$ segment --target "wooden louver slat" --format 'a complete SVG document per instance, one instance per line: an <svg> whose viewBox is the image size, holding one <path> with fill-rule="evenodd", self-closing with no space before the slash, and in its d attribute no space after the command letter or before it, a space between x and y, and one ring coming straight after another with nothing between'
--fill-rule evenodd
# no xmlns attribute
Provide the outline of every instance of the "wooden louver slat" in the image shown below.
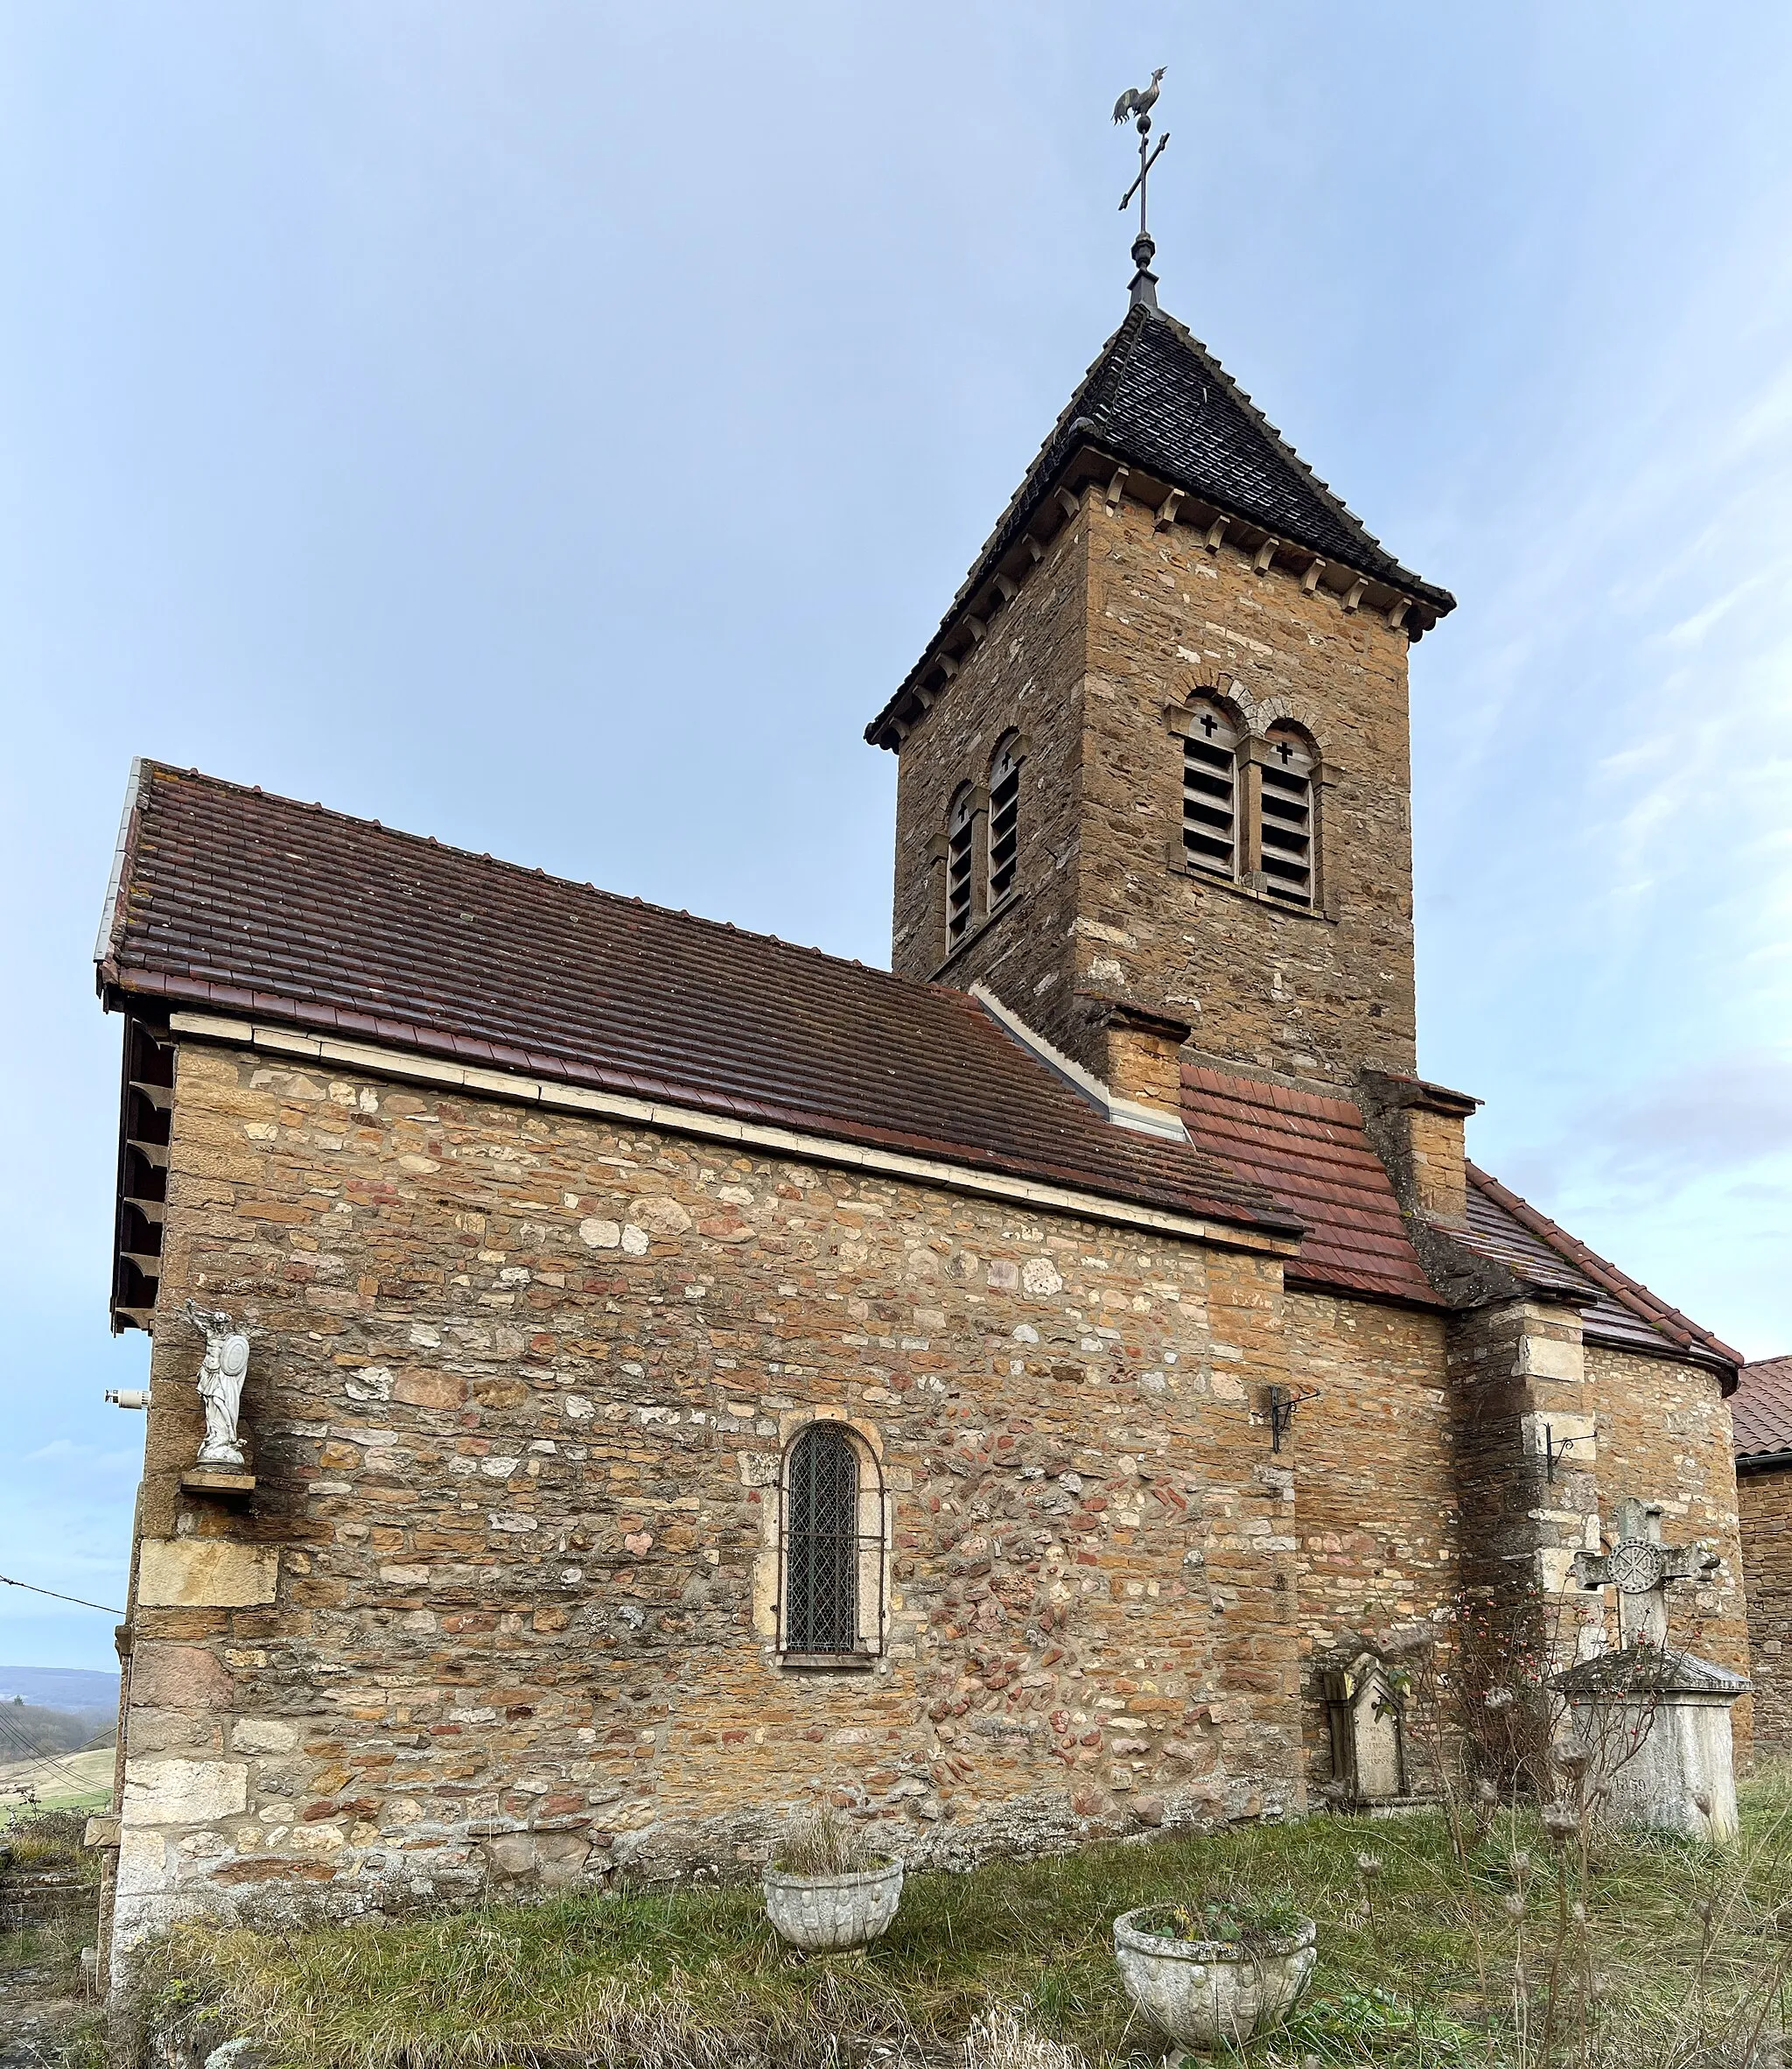
<svg viewBox="0 0 1792 2069"><path fill-rule="evenodd" d="M1183 848L1189 866L1229 879L1236 877L1237 867L1237 733L1228 719L1214 707L1203 702L1195 707L1184 740Z"/></svg>

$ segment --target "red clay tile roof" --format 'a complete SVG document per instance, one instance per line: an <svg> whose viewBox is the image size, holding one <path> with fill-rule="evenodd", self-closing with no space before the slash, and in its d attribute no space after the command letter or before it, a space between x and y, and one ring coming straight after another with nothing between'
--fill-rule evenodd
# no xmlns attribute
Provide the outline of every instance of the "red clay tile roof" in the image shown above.
<svg viewBox="0 0 1792 2069"><path fill-rule="evenodd" d="M1288 1235L1299 1228L1264 1189L1198 1151L1120 1129L1025 1049L968 995L625 898L194 773L144 761L121 841L118 877L100 950L100 985L115 1003L211 1008L844 1140Z"/></svg>
<svg viewBox="0 0 1792 2069"><path fill-rule="evenodd" d="M1269 1189L1307 1224L1299 1258L1285 1267L1287 1282L1440 1308L1445 1305L1421 1267L1385 1168L1366 1136L1360 1110L1350 1102L1186 1064L1182 1072L1183 1120L1196 1145Z"/></svg>
<svg viewBox="0 0 1792 2069"><path fill-rule="evenodd" d="M1784 1356L1746 1364L1740 1372L1739 1388L1731 1401L1735 1453L1740 1461L1792 1452L1792 1356Z"/></svg>
<svg viewBox="0 0 1792 2069"><path fill-rule="evenodd" d="M1662 1355L1664 1339L1678 1353L1732 1367L1741 1364L1740 1354L1654 1295L1647 1287L1600 1256L1472 1162L1467 1165L1470 1245L1525 1275L1564 1282L1597 1297L1583 1311L1584 1331L1590 1338L1648 1355Z"/></svg>

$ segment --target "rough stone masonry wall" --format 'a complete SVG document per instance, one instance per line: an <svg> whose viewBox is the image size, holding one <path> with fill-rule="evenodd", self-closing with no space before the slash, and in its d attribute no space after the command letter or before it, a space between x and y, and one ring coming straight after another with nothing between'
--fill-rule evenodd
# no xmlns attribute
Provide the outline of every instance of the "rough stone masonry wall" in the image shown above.
<svg viewBox="0 0 1792 2069"><path fill-rule="evenodd" d="M1192 1047L1215 1056L1348 1089L1362 1066L1409 1075L1416 1070L1406 637L1373 612L1347 613L1333 592L1305 593L1298 574L1280 567L1258 576L1249 556L1224 545L1208 553L1199 531L1179 524L1158 530L1148 508L1088 498L1090 573L1076 982L1193 1024ZM1180 868L1183 749L1165 713L1205 688L1219 688L1258 734L1282 718L1300 723L1320 745L1324 773L1320 831L1322 910L1309 914Z"/></svg>
<svg viewBox="0 0 1792 2069"><path fill-rule="evenodd" d="M1279 1260L1077 1222L836 1169L186 1042L179 1049L164 1264L136 1568L117 1927L122 1947L192 1901L275 1917L296 1892L349 1911L403 1891L445 1895L752 1857L780 1810L824 1795L870 1820L911 1859L955 1861L1103 1833L1299 1806L1292 1489L1251 1415L1252 1396L1286 1374ZM845 1417L882 1450L892 1533L886 1655L875 1673L800 1673L774 1663L765 1561L779 1446L815 1412ZM257 1488L235 1504L182 1491L200 1432L196 1338L175 1316L192 1294L247 1320L254 1344L243 1415Z"/></svg>
<svg viewBox="0 0 1792 2069"><path fill-rule="evenodd" d="M1459 1582L1455 1460L1445 1371L1445 1326L1439 1315L1298 1292L1287 1295L1291 1379L1295 1388L1318 1395L1297 1408L1281 1462L1292 1471L1295 1484L1306 1743L1312 1785L1333 1779L1320 1676L1326 1666L1351 1664L1364 1636L1381 1638L1429 1620L1454 1597Z"/></svg>
<svg viewBox="0 0 1792 2069"><path fill-rule="evenodd" d="M1788 1653L1788 1641L1792 1638L1792 1473L1780 1469L1739 1474L1740 1518L1753 1683L1753 1739L1757 1759L1784 1759L1792 1755L1792 1659Z"/></svg>
<svg viewBox="0 0 1792 2069"><path fill-rule="evenodd" d="M1149 508L1085 490L1077 520L1064 527L900 752L893 957L897 969L968 986L977 977L1091 1070L1106 1068L1106 1041L1088 994L1119 999L1194 1027L1194 1048L1216 1056L1347 1088L1362 1066L1410 1075L1415 1069L1406 635L1283 567L1256 575L1250 558L1181 524L1158 528ZM1321 749L1320 911L1298 912L1244 886L1226 887L1181 866L1182 748L1166 712L1202 690L1217 690L1259 734L1283 718L1304 726ZM946 964L940 840L957 785L984 781L990 752L1008 727L1022 727L1030 740L1015 897Z"/></svg>
<svg viewBox="0 0 1792 2069"><path fill-rule="evenodd" d="M1494 1645L1515 1650L1528 1674L1541 1675L1572 1663L1586 1644L1598 1642L1582 1628L1598 1618L1599 1601L1575 1587L1571 1576L1577 1555L1599 1550L1601 1490L1580 1311L1563 1301L1514 1299L1452 1315L1446 1330L1458 1483L1459 1542L1464 1595L1485 1607Z"/></svg>
<svg viewBox="0 0 1792 2069"><path fill-rule="evenodd" d="M1672 1583L1668 1590L1669 1643L1747 1674L1751 1667L1730 1412L1716 1374L1704 1366L1589 1344L1586 1350L1587 1385L1597 1422L1598 1479L1607 1536L1614 1535L1620 1504L1630 1497L1662 1504L1662 1535L1670 1544L1706 1543L1723 1562L1706 1584ZM1739 1756L1746 1761L1752 1729L1752 1698L1744 1696L1731 1713Z"/></svg>
<svg viewBox="0 0 1792 2069"><path fill-rule="evenodd" d="M899 758L892 966L900 973L928 980L938 976L962 989L981 978L1014 1010L1038 1025L1063 986L1063 947L1075 920L1076 826L1081 783L1080 712L1087 586L1085 526L1081 519L1063 524L1014 599L998 614L987 636L967 654L944 696L903 741ZM943 846L952 801L962 784L986 787L991 759L1004 734L1018 728L1027 741L1018 807L1018 852L1014 890L997 915L983 914L989 826L986 808L977 823L974 866L977 920L948 963Z"/></svg>

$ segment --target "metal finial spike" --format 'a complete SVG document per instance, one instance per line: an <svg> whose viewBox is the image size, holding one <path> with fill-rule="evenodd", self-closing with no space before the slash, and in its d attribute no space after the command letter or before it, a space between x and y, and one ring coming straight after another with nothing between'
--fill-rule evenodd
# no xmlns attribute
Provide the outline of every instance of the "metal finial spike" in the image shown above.
<svg viewBox="0 0 1792 2069"><path fill-rule="evenodd" d="M1147 232L1141 231L1132 243L1131 255L1136 270L1129 289L1130 303L1134 305L1144 305L1154 310L1158 307L1157 293L1158 277L1149 269L1156 249L1155 242Z"/></svg>

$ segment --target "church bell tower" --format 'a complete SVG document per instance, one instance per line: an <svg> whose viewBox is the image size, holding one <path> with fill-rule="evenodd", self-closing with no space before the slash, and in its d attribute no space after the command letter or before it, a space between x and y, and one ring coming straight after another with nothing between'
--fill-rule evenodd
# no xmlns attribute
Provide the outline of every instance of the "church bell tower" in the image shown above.
<svg viewBox="0 0 1792 2069"><path fill-rule="evenodd" d="M1157 305L1151 240L1140 231L1130 306L1053 428L931 641L865 736L899 756L892 962L901 973L988 993L1119 1094L1174 1111L1184 1060L1284 1077L1351 1098L1364 1070L1410 1077L1415 1067L1407 658L1410 646L1454 606L1452 597L1404 569L1297 455L1199 340Z"/></svg>

